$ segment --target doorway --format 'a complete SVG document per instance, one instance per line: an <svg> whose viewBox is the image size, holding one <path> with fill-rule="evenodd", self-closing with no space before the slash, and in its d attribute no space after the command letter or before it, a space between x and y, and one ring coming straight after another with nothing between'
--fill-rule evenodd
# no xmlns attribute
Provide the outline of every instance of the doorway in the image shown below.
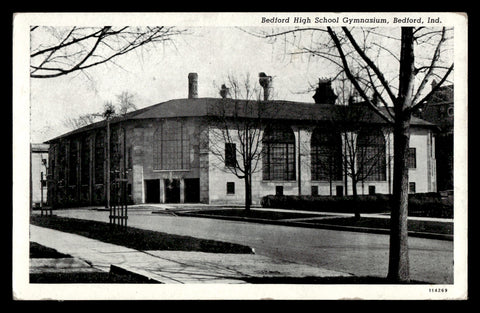
<svg viewBox="0 0 480 313"><path fill-rule="evenodd" d="M158 179L154 179L152 180L145 180L145 202L148 203L160 203L160 180Z"/></svg>
<svg viewBox="0 0 480 313"><path fill-rule="evenodd" d="M165 203L180 203L180 180L178 179L166 179L164 180L165 186Z"/></svg>
<svg viewBox="0 0 480 313"><path fill-rule="evenodd" d="M185 197L184 198L185 203L199 203L200 201L200 181L197 177L193 179L186 179L184 180L185 184L185 188L184 193Z"/></svg>

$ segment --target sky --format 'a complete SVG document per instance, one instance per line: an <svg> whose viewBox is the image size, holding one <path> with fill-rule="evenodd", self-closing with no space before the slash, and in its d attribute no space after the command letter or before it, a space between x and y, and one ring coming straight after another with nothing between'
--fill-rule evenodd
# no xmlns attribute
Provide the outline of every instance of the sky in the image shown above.
<svg viewBox="0 0 480 313"><path fill-rule="evenodd" d="M219 97L219 89L230 74L241 81L248 75L254 84L258 82L258 73L263 72L273 77L274 99L314 103L312 87L316 85L319 78L332 78L339 70L328 61L303 54L290 55L292 47L279 40L274 44L263 38L256 37L248 33L252 28L244 28L216 26L187 27L189 34L175 37L174 45L158 45L134 51L115 59L115 63L110 63L93 67L87 70L86 75L80 72L54 78L30 78L30 134L32 143L44 142L71 130L65 123L66 119L85 114L101 112L104 103L108 101L115 102L116 96L125 91L135 96L135 106L139 109L173 99L188 98L188 74L194 72L198 74L198 97ZM377 58L383 73L395 78L398 72L398 61L392 58L391 52L399 49L380 49L383 54ZM379 47L390 48L388 36L375 37L374 44ZM393 37L398 37L400 28L391 28L386 32ZM303 39L299 36L294 39L314 42L317 38L305 35ZM31 37L32 46L44 38Z"/></svg>
<svg viewBox="0 0 480 313"><path fill-rule="evenodd" d="M263 72L273 77L275 99L305 102L313 102L313 92L306 92L318 79L330 75L325 67L305 57L296 57L293 61L285 52L281 46L268 43L265 39L255 37L237 28L229 27L196 27L191 29L193 34L178 36L174 46L161 46L125 55L116 60L116 64L101 65L88 70L88 77L80 73L45 79L32 78L30 93L31 107L31 142L43 142L70 130L63 124L68 117L75 118L82 114L100 112L105 101L115 101L115 96L124 91L134 94L137 108L141 108L173 99L186 98L188 94L188 73L193 72L198 73L198 89L199 97L219 97L219 86L225 83L228 75L241 78L248 75L255 84L258 80L258 73Z"/></svg>

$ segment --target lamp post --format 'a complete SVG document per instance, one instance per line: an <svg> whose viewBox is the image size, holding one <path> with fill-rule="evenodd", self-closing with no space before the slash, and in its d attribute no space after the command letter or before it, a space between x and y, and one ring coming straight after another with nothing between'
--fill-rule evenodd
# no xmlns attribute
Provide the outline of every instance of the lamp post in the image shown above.
<svg viewBox="0 0 480 313"><path fill-rule="evenodd" d="M93 115L97 116L101 116L105 118L106 122L107 141L106 158L105 164L106 170L106 191L105 189L106 197L106 201L105 206L106 208L110 208L110 156L110 121L113 116L114 116L115 112L113 105L109 104L107 104L103 113L99 114L99 113Z"/></svg>

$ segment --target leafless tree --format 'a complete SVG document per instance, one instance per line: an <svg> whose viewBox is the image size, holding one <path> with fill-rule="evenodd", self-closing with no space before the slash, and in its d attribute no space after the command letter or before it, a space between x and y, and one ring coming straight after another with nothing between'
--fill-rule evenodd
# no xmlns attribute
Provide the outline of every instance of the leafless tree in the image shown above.
<svg viewBox="0 0 480 313"><path fill-rule="evenodd" d="M135 95L127 91L124 91L117 95L116 96L116 104L111 101L106 101L103 106L101 112L82 114L77 117L67 117L63 122L64 126L68 128L73 130L93 123L98 121L102 118L106 118L123 117L129 112L137 109L136 105L134 104L135 100Z"/></svg>
<svg viewBox="0 0 480 313"><path fill-rule="evenodd" d="M448 43L453 30L442 27L432 28L420 27L380 28L343 27L336 29L331 27L321 28L299 28L276 30L268 33L259 32L255 34L270 40L282 39L296 50L292 53L302 53L325 60L338 69L338 75L345 73L359 95L371 109L393 127L394 144L393 203L392 207L388 279L395 282L406 282L410 281L409 268L407 221L408 207L408 171L407 160L409 144L410 122L412 114L421 107L449 77L453 71L452 48ZM424 91L426 86L432 78L439 79L438 84L428 92ZM372 102L372 94L375 94L380 106ZM361 72L353 73L352 68L361 68Z"/></svg>
<svg viewBox="0 0 480 313"><path fill-rule="evenodd" d="M117 102L117 111L120 116L125 116L129 111L138 109L137 108L135 104L135 95L127 91L123 91L118 95L116 96Z"/></svg>
<svg viewBox="0 0 480 313"><path fill-rule="evenodd" d="M116 64L115 60L119 57L143 47L147 47L159 43L172 43L176 37L186 33L186 30L171 26L141 27L132 27L128 26L120 27L109 26L97 27L57 27L33 26L30 30L32 47L31 51L30 78L53 78L77 72L82 72L97 65L109 63Z"/></svg>
<svg viewBox="0 0 480 313"><path fill-rule="evenodd" d="M259 87L251 82L248 74L244 79L240 80L232 75L228 75L228 91L225 84L221 91L222 98L209 108L209 113L206 123L209 129L208 151L215 156L219 164L217 167L233 174L240 179L244 179L245 189L245 210L249 212L252 202L252 175L258 171L259 162L262 157L261 143L263 130L265 121L264 116L263 102L259 100ZM234 97L230 99L227 93Z"/></svg>
<svg viewBox="0 0 480 313"><path fill-rule="evenodd" d="M388 164L387 160L385 139L382 129L371 125L369 116L371 112L365 110L360 103L356 107L338 106L335 120L333 122L333 129L339 128L343 140L344 150L342 157L343 169L346 177L351 178L352 190L352 195L356 201L358 194L358 183L364 183L367 179L381 180L386 179L386 172ZM355 218L360 219L360 212L355 209Z"/></svg>
<svg viewBox="0 0 480 313"><path fill-rule="evenodd" d="M83 114L77 117L67 117L63 122L64 126L72 130L77 129L95 122L98 121L98 117L93 114Z"/></svg>

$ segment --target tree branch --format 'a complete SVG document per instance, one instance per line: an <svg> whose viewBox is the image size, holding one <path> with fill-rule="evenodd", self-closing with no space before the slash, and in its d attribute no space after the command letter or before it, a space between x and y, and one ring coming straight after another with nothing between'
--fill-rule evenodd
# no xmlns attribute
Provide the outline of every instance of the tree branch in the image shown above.
<svg viewBox="0 0 480 313"><path fill-rule="evenodd" d="M351 34L347 27L342 27L342 29L345 33L347 37L357 52L367 64L374 72L379 79L384 88L389 96L392 102L395 103L396 99L396 98L391 89L384 76L378 68L373 62L364 52L359 46L356 41Z"/></svg>
<svg viewBox="0 0 480 313"><path fill-rule="evenodd" d="M438 43L434 52L430 65L427 69L427 72L423 78L415 95L411 103L415 103L418 98L423 90L428 80L433 72L435 66L440 56L440 49L442 45L445 40L445 27L443 27L442 30L441 38ZM416 69L416 75L419 71L419 69Z"/></svg>
<svg viewBox="0 0 480 313"><path fill-rule="evenodd" d="M347 76L356 89L372 110L385 120L389 125L394 123L382 112L373 104L363 90L359 85L358 82L352 74L351 72L344 53L338 38L334 32L330 27L326 27L329 33L336 46L342 61L343 67Z"/></svg>
<svg viewBox="0 0 480 313"><path fill-rule="evenodd" d="M441 86L446 80L447 78L450 74L454 67L454 64L452 64L449 68L448 70L436 86L424 97L417 103L411 106L412 107L407 110L411 113L415 112L419 107L423 105L425 101L429 99Z"/></svg>

